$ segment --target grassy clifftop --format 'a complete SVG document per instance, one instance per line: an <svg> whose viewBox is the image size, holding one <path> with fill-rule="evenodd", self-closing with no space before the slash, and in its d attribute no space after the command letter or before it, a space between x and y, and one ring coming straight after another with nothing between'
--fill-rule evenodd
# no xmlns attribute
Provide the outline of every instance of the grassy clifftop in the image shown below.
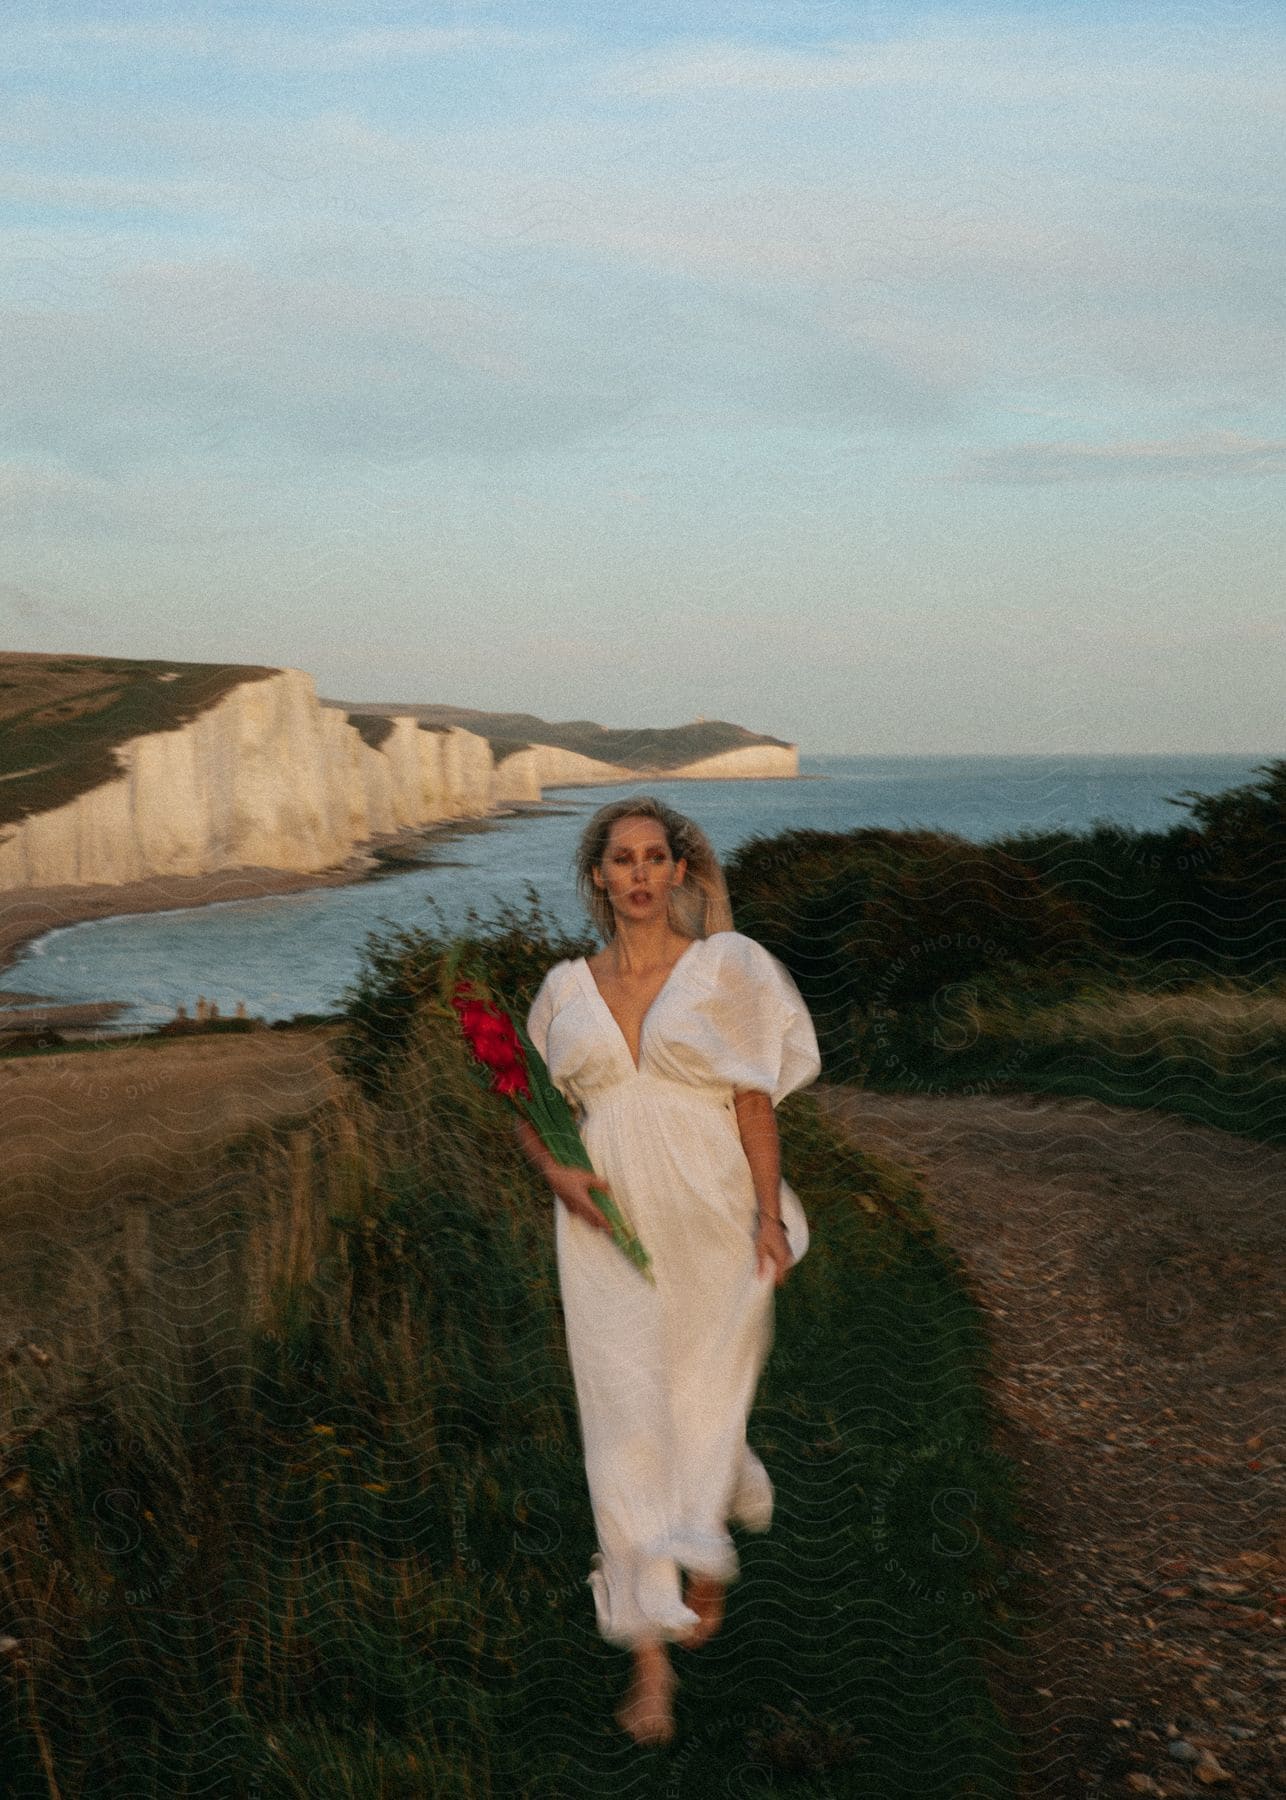
<svg viewBox="0 0 1286 1800"><path fill-rule="evenodd" d="M0 651L0 826L58 807L120 774L113 750L132 737L179 728L213 706L236 686L281 673L266 666L208 664Z"/></svg>
<svg viewBox="0 0 1286 1800"><path fill-rule="evenodd" d="M220 701L235 687L281 673L272 667L0 651L0 827L61 806L120 774L114 750L129 739L182 727ZM444 705L352 704L324 699L322 705L343 709L369 745L380 746L395 715L412 715L429 731L459 725L489 740L497 760L531 743L550 745L639 770L665 771L727 750L784 743L724 721L702 721L669 729L606 728L588 719L550 723L525 713L494 713Z"/></svg>
<svg viewBox="0 0 1286 1800"><path fill-rule="evenodd" d="M132 1171L97 1168L82 1218L39 1235L39 1284L11 1255L21 1322L0 1381L0 1563L8 1605L0 1661L0 1739L11 1794L102 1800L128 1795L387 1796L475 1800L616 1792L629 1757L608 1710L626 1659L598 1639L585 1571L596 1542L558 1287L552 1197L521 1153L502 1105L476 1082L456 1021L436 995L439 944L415 931L374 943L352 1013L364 1082L347 1076L348 1053L292 1058L293 1078L255 1079L263 1103L254 1129L170 1164L170 1186L139 1196ZM986 1327L912 1180L836 1135L804 1094L782 1105L783 1163L807 1210L814 1242L780 1297L771 1365L749 1431L780 1494L772 1532L739 1536L741 1573L711 1670L684 1663L679 1742L667 1767L678 1786L640 1775L629 1792L727 1793L727 1770L745 1772L740 1791L1007 1799L1016 1791L1013 1742L990 1687L984 1654L995 1645L1013 1670L1032 1603L1012 1555L1025 1541L1016 1468L992 1442ZM518 1004L565 944L518 915L479 951ZM193 1079L191 1046L156 1046L151 1085ZM947 1494L968 1496L967 1527L942 1548ZM240 1107L226 1063L207 1112ZM77 1059L82 1069L145 1052L106 1050Z"/></svg>
<svg viewBox="0 0 1286 1800"><path fill-rule="evenodd" d="M487 738L497 758L531 744L549 745L643 772L669 770L716 754L756 746L790 747L786 741L721 720L701 720L682 726L666 728L605 727L591 720L547 721L529 713L494 712L437 704L354 703L324 699L321 704L369 714L414 716L424 724L459 726Z"/></svg>

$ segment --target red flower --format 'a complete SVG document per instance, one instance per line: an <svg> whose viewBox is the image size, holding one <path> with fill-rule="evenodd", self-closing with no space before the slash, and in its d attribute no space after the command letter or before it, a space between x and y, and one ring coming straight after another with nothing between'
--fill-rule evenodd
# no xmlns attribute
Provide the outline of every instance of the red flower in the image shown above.
<svg viewBox="0 0 1286 1800"><path fill-rule="evenodd" d="M505 1012L490 1002L477 997L476 987L468 981L460 981L454 988L451 1003L458 1016L462 1031L476 1060L494 1072L493 1091L509 1096L530 1097L523 1052L512 1021Z"/></svg>
<svg viewBox="0 0 1286 1800"><path fill-rule="evenodd" d="M516 1065L521 1066L522 1054L514 1028L510 1020L496 1009L481 1002L473 1001L458 1009L462 1030L476 1058L486 1066L496 1069L507 1069Z"/></svg>
<svg viewBox="0 0 1286 1800"><path fill-rule="evenodd" d="M586 1170L593 1168L566 1099L553 1083L539 1047L530 1045L530 1060L512 1016L490 999L484 984L460 978L454 982L449 1001L474 1059L490 1071L489 1090L523 1110L544 1145L561 1161ZM657 1283L646 1251L609 1196L600 1192L595 1196L611 1226L613 1241L654 1287Z"/></svg>

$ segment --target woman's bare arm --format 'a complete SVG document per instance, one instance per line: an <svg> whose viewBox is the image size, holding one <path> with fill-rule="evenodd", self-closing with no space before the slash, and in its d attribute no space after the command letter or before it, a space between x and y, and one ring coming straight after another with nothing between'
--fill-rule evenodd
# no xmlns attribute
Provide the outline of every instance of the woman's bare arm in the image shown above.
<svg viewBox="0 0 1286 1800"><path fill-rule="evenodd" d="M741 1141L752 1172L761 1223L780 1221L780 1189L781 1181L780 1142L771 1096L755 1089L734 1093L734 1102Z"/></svg>
<svg viewBox="0 0 1286 1800"><path fill-rule="evenodd" d="M528 1159L542 1176L548 1179L551 1171L558 1166L536 1131L527 1120L519 1118L515 1120L516 1134L520 1145Z"/></svg>
<svg viewBox="0 0 1286 1800"><path fill-rule="evenodd" d="M515 1129L520 1146L529 1160L569 1211L600 1229L611 1231L610 1223L595 1203L589 1191L592 1185L612 1197L609 1183L592 1171L562 1165L554 1158L529 1122L520 1118L515 1120Z"/></svg>

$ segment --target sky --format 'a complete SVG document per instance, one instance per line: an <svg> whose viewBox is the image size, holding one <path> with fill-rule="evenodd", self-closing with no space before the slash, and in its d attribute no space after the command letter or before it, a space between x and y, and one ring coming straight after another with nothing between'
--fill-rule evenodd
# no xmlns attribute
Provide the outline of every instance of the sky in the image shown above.
<svg viewBox="0 0 1286 1800"><path fill-rule="evenodd" d="M442 702L646 727L719 717L798 743L805 754L1282 752L1286 659L1285 8L1250 3L951 5L819 0L359 4L321 0L9 0L0 23L0 648L288 666L312 672L320 695L354 701Z"/></svg>

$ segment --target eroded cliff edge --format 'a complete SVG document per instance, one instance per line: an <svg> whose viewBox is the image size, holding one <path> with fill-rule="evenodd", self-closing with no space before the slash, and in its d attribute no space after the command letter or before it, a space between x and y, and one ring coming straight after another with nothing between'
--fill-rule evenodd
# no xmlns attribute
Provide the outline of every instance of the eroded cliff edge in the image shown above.
<svg viewBox="0 0 1286 1800"><path fill-rule="evenodd" d="M0 722L9 746L0 760L0 890L108 885L245 868L318 872L354 862L365 845L397 833L458 818L483 817L516 802L540 800L544 787L628 781L650 773L693 778L797 775L797 747L763 739L677 767L639 769L585 755L559 744L515 744L424 716L433 709L351 711L319 701L312 677L304 671L7 655L0 659L8 695ZM140 728L122 737L125 719Z"/></svg>

